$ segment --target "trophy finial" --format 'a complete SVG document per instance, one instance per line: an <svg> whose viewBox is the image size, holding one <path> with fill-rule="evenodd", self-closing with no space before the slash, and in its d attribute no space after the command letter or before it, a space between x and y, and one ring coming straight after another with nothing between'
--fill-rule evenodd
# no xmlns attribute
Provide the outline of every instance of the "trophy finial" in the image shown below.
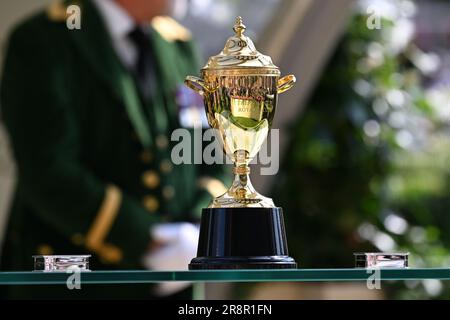
<svg viewBox="0 0 450 320"><path fill-rule="evenodd" d="M233 28L234 31L238 37L241 37L244 32L245 32L246 28L247 27L243 24L243 20L241 16L238 16L235 21L235 24Z"/></svg>

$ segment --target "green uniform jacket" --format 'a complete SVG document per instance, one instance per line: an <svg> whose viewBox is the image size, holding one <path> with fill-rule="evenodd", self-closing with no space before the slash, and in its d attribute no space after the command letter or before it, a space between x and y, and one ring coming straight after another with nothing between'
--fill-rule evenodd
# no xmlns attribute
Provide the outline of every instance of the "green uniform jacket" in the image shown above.
<svg viewBox="0 0 450 320"><path fill-rule="evenodd" d="M198 70L197 60L191 43L185 39L168 38L163 29L173 22L165 23L158 31L154 28L151 36L157 68L158 87L151 102L144 106L137 97L136 88L131 76L120 63L98 12L90 1L78 1L81 8L81 30L69 30L66 25L65 8L62 3L62 18L58 18L58 10L51 10L32 17L15 28L10 37L1 85L1 114L10 136L18 171L18 182L3 247L1 265L2 270L33 270L32 254L92 254L91 269L142 269L141 258L151 242L149 230L152 224L165 221L194 220L199 217L201 208L207 206L212 197L197 184L200 177L220 177L223 172L219 165L173 165L170 160L171 145L170 133L179 126L175 94L187 74L195 74ZM75 292L62 288L48 295L88 297L93 294L99 297L150 297L149 288L131 287L128 292L125 285L117 290L96 291L87 286ZM45 298L46 287L12 287L9 296L26 297L36 294ZM136 110L145 110L144 124L149 130L142 130L142 117L136 116Z"/></svg>

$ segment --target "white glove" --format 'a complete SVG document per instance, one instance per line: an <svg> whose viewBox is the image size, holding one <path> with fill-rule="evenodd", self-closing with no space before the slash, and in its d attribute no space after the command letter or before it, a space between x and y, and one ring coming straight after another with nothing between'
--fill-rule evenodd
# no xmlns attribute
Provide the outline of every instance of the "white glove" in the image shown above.
<svg viewBox="0 0 450 320"><path fill-rule="evenodd" d="M151 251L144 256L143 264L146 268L154 270L187 270L190 260L196 256L199 232L199 227L190 223L166 223L153 226L150 231L153 239L162 244L161 248ZM181 290L189 286L191 282L164 282L155 287L155 294L162 296L171 294Z"/></svg>

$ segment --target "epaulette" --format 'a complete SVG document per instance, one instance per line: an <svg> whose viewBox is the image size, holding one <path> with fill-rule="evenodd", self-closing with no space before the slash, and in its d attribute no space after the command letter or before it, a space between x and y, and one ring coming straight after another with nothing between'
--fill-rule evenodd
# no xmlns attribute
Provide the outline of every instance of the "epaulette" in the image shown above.
<svg viewBox="0 0 450 320"><path fill-rule="evenodd" d="M52 2L48 7L46 11L47 16L51 21L56 22L61 22L66 20L68 16L67 13L67 6L61 1L56 1Z"/></svg>
<svg viewBox="0 0 450 320"><path fill-rule="evenodd" d="M192 37L191 32L172 18L168 16L158 16L153 18L151 22L152 27L167 41L171 42L176 41L189 41Z"/></svg>
<svg viewBox="0 0 450 320"><path fill-rule="evenodd" d="M79 7L82 7L81 1L77 0L66 1L60 0L55 0L48 6L46 12L48 17L50 21L57 22L62 22L67 20L67 19L71 14L70 9L68 13L68 9L69 7L69 10L71 5L75 5Z"/></svg>

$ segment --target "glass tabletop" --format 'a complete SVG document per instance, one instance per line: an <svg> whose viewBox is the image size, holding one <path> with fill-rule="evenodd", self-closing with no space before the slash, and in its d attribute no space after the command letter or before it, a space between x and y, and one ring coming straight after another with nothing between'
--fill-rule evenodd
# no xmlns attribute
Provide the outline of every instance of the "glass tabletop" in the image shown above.
<svg viewBox="0 0 450 320"><path fill-rule="evenodd" d="M450 268L419 268L397 269L364 269L350 268L348 269L301 269L279 270L213 270L179 271L152 271L144 270L90 271L80 273L80 282L87 284L117 284L150 283L170 281L213 282L277 282L288 281L292 282L339 281L365 281L374 276L382 280L410 280L431 279L450 280ZM32 271L28 272L0 272L0 285L54 284L64 284L73 273Z"/></svg>

